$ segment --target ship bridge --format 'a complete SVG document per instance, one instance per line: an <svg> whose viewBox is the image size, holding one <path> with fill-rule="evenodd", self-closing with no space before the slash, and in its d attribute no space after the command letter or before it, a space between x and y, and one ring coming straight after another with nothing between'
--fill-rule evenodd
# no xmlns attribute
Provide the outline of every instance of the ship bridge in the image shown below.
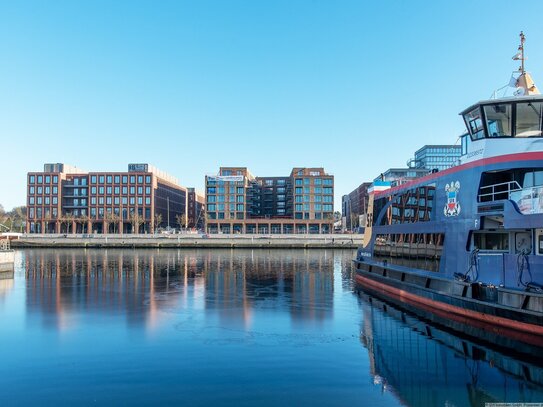
<svg viewBox="0 0 543 407"><path fill-rule="evenodd" d="M522 97L516 97L503 99L482 101L470 107L461 113L464 119L467 129L472 141L491 138L509 138L514 137L518 138L537 137L542 137L543 100L543 96L538 94Z"/></svg>

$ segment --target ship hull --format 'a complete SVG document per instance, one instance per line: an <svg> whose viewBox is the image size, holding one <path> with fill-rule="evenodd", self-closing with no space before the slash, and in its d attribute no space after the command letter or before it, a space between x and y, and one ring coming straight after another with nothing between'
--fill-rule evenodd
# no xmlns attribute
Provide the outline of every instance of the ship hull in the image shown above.
<svg viewBox="0 0 543 407"><path fill-rule="evenodd" d="M411 274L409 272L394 270L364 261L356 261L355 280L361 287L379 295L424 311L490 332L539 346L543 343L543 313L540 308L543 307L543 294L502 289L498 287L489 287L479 284Z"/></svg>

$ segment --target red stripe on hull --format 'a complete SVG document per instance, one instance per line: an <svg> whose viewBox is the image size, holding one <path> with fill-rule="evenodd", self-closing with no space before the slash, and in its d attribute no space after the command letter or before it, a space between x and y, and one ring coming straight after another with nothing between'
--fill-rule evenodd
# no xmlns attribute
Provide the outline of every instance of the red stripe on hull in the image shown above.
<svg viewBox="0 0 543 407"><path fill-rule="evenodd" d="M458 322L467 323L478 328L515 339L538 346L542 346L543 326L535 325L504 318L462 308L452 305L422 297L414 294L362 276L357 274L355 278L357 282L393 297L397 297L402 301L423 309L443 318L454 320Z"/></svg>

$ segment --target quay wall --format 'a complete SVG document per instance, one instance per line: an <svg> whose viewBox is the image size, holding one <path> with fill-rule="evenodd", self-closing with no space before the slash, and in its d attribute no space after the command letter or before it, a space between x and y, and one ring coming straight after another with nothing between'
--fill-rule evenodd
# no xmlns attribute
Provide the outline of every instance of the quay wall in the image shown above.
<svg viewBox="0 0 543 407"><path fill-rule="evenodd" d="M88 235L59 234L61 235L25 235L11 242L12 248L28 248L32 247L47 248L272 248L291 249L357 248L362 245L362 235L344 235L340 234L328 235L225 235L218 235L182 234L168 235Z"/></svg>

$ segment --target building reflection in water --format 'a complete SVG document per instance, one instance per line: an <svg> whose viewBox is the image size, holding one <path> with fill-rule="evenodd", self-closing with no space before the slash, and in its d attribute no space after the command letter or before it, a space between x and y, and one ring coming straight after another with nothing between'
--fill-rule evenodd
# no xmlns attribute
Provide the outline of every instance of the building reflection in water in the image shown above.
<svg viewBox="0 0 543 407"><path fill-rule="evenodd" d="M5 271L0 271L0 302L2 302L9 294L12 291L14 283L14 271L12 270L3 270Z"/></svg>
<svg viewBox="0 0 543 407"><path fill-rule="evenodd" d="M461 338L409 315L394 307L364 293L360 293L364 317L361 332L361 342L368 350L370 362L370 373L375 384L381 386L384 391L391 391L405 406L483 406L487 403L504 402L541 402L543 398L543 384L542 349L530 360L522 361L513 356L516 343L510 342L510 352L503 349L499 351L487 345L477 344L465 338Z"/></svg>
<svg viewBox="0 0 543 407"><path fill-rule="evenodd" d="M150 330L157 327L173 313L187 308L216 313L221 320L250 327L255 308L284 308L287 303L291 318L319 321L330 317L332 312L334 251L309 250L300 255L300 251L275 250L50 250L24 250L24 264L27 288L26 300L27 312L43 316L44 322L60 329L69 329L77 325L78 317L90 313L106 318L117 313L126 315L127 323L132 326L141 325Z"/></svg>

